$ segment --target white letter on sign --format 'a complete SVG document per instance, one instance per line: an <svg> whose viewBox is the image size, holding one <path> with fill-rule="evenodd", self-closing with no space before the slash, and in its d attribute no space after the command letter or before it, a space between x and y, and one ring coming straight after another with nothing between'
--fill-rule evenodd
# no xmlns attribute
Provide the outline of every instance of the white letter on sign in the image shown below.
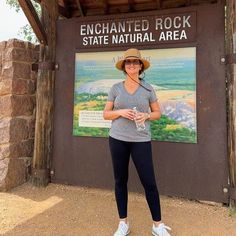
<svg viewBox="0 0 236 236"><path fill-rule="evenodd" d="M185 15L183 18L183 27L185 28L187 24L187 27L191 27L191 25L188 20L189 20L190 16L191 15L187 16L187 19Z"/></svg>
<svg viewBox="0 0 236 236"><path fill-rule="evenodd" d="M173 22L174 26L174 28L180 28L181 26L181 22L180 24L181 20L181 17L180 16L176 16L176 18L175 16L173 21L175 22ZM177 23L178 20L178 25Z"/></svg>

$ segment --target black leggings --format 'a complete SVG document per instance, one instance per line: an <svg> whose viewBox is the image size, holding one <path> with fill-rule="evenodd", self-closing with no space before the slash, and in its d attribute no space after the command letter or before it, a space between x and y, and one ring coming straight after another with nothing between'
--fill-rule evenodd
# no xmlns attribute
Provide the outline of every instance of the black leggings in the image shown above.
<svg viewBox="0 0 236 236"><path fill-rule="evenodd" d="M121 219L127 217L127 212L128 192L127 188L129 163L130 155L131 155L133 161L140 179L145 191L146 199L148 203L151 213L153 221L161 221L161 216L160 203L158 190L156 184L154 171L152 157L151 142L130 142L122 141L109 137L109 142L112 159L114 173L115 183L115 193L117 205L119 216Z"/></svg>

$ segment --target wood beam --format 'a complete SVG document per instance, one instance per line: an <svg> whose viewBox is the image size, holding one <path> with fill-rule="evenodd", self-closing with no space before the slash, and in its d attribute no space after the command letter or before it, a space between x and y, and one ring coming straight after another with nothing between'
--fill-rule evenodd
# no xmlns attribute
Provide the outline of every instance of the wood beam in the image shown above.
<svg viewBox="0 0 236 236"><path fill-rule="evenodd" d="M103 0L104 12L106 14L108 14L109 10L109 8L107 0Z"/></svg>
<svg viewBox="0 0 236 236"><path fill-rule="evenodd" d="M189 6L191 5L191 0L186 0L186 4L184 5Z"/></svg>
<svg viewBox="0 0 236 236"><path fill-rule="evenodd" d="M134 8L135 4L134 0L128 0L129 7L129 11L132 12L134 11Z"/></svg>
<svg viewBox="0 0 236 236"><path fill-rule="evenodd" d="M40 43L45 44L47 44L47 36L45 31L43 27L36 11L31 2L31 0L18 0L21 7L29 22L36 36L40 42Z"/></svg>
<svg viewBox="0 0 236 236"><path fill-rule="evenodd" d="M109 6L109 14L119 14L131 12L130 11L128 4L122 4L118 6L110 5ZM152 10L156 9L156 2L153 2L149 3L145 3L135 4L135 11L145 11ZM94 8L92 9L87 9L86 12L86 16L104 15L104 9L102 8ZM78 11L72 11L72 16L70 17L78 17L79 15Z"/></svg>
<svg viewBox="0 0 236 236"><path fill-rule="evenodd" d="M76 3L81 16L84 17L85 16L84 11L80 2L80 0L76 0Z"/></svg>
<svg viewBox="0 0 236 236"><path fill-rule="evenodd" d="M64 0L59 0L58 9L59 15L64 17L67 18L71 18L71 14L68 8L64 2ZM33 0L39 4L41 4L43 0Z"/></svg>
<svg viewBox="0 0 236 236"><path fill-rule="evenodd" d="M162 0L157 0L157 8L158 10L162 8Z"/></svg>
<svg viewBox="0 0 236 236"><path fill-rule="evenodd" d="M226 68L227 80L227 94L228 116L228 151L229 173L229 180L230 184L229 188L230 206L230 210L232 215L236 215L236 197L232 194L236 192L236 63L235 61L231 64L227 64ZM236 54L236 1L226 0L226 55Z"/></svg>
<svg viewBox="0 0 236 236"><path fill-rule="evenodd" d="M68 9L67 7L63 7L59 5L58 6L59 15L60 15L66 18L71 18L71 14Z"/></svg>

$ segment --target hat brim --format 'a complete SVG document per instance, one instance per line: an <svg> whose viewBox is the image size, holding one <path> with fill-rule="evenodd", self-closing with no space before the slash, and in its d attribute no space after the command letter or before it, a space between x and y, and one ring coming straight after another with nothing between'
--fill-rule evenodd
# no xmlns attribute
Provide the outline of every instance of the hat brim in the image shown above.
<svg viewBox="0 0 236 236"><path fill-rule="evenodd" d="M140 59L138 58L141 62L142 60L143 66L143 70L145 70L149 68L150 66L150 65L149 61L148 61L144 59ZM122 66L123 68L123 64L125 60L125 59L121 60L120 60L115 64L117 65L115 65L117 69L122 70L123 70ZM131 56L130 58L132 58Z"/></svg>

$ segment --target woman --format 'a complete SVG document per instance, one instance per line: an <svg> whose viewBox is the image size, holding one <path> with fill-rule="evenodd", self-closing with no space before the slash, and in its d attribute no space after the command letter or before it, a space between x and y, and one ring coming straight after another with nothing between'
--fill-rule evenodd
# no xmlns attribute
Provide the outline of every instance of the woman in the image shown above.
<svg viewBox="0 0 236 236"><path fill-rule="evenodd" d="M139 50L132 48L124 52L124 59L116 62L116 68L124 72L126 77L124 81L113 85L108 95L108 100L105 106L103 115L105 120L112 120L112 124L109 135L109 143L112 159L115 182L115 193L118 211L120 219L118 229L113 236L123 236L128 235L130 231L127 215L128 189L127 191L129 156L131 156L142 184L145 190L146 199L150 209L153 221L152 234L158 236L170 236L166 229L171 229L161 222L161 215L159 195L156 185L152 159L150 126L149 121L159 119L161 115L160 108L157 101L156 94L151 85L140 79L140 75L150 66L149 62L141 57ZM136 124L143 124L146 126L138 130ZM139 111L134 113L134 106Z"/></svg>

